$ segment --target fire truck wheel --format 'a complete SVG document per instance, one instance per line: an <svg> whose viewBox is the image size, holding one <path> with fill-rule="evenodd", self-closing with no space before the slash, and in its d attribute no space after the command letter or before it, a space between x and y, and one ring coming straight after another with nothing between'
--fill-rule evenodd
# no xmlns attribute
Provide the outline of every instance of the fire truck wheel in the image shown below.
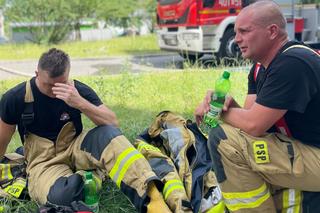
<svg viewBox="0 0 320 213"><path fill-rule="evenodd" d="M192 63L194 63L202 57L204 55L201 53L192 53L194 54L184 52L180 52L179 55L184 58L185 61Z"/></svg>
<svg viewBox="0 0 320 213"><path fill-rule="evenodd" d="M220 59L222 59L226 57L229 58L239 58L241 54L240 55L240 50L237 44L234 42L235 34L234 30L231 28L230 28L226 30L221 40L221 45L218 53L217 56Z"/></svg>

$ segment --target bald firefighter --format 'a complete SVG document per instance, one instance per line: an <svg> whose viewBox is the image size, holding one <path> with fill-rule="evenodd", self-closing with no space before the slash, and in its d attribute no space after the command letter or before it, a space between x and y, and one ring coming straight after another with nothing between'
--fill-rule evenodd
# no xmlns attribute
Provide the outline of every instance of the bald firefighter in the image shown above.
<svg viewBox="0 0 320 213"><path fill-rule="evenodd" d="M286 21L277 4L271 1L258 1L244 8L237 17L234 28L236 33L235 42L239 45L243 58L251 60L256 63L253 67L248 77L248 92L242 109L232 97L227 97L222 114L223 124L211 130L209 134L208 146L213 163L213 167L221 187L223 198L228 209L232 212L276 212L277 203L271 195L276 191L282 190L281 202L283 212L302 212L302 207L298 204L302 200L301 191L320 192L320 109L320 57L316 52L305 45L294 41L289 41L286 29ZM194 112L199 124L202 120L203 116L209 109L212 91L209 91L204 100ZM316 212L310 208L305 212Z"/></svg>

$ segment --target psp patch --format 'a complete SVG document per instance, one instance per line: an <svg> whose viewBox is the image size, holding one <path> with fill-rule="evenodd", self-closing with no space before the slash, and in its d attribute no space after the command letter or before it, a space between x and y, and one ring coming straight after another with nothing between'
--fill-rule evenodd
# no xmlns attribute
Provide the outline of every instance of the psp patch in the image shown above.
<svg viewBox="0 0 320 213"><path fill-rule="evenodd" d="M256 163L259 164L269 163L270 161L268 150L268 147L266 142L264 141L254 141L253 144L253 149L255 160Z"/></svg>

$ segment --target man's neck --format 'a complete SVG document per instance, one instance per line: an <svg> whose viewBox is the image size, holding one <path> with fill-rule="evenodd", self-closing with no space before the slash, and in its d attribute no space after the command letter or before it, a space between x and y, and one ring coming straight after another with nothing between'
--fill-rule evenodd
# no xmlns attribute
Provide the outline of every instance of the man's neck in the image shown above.
<svg viewBox="0 0 320 213"><path fill-rule="evenodd" d="M271 46L270 50L267 55L265 55L264 59L259 62L266 68L268 67L274 58L278 53L283 46L289 41L288 38L284 38L286 39L283 39L277 42L275 42L275 45Z"/></svg>

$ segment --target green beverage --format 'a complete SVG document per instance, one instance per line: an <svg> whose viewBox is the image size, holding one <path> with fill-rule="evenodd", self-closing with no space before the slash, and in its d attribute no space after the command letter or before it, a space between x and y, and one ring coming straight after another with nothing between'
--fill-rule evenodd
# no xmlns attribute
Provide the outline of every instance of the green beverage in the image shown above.
<svg viewBox="0 0 320 213"><path fill-rule="evenodd" d="M215 85L215 90L211 97L210 108L210 109L207 114L205 114L204 118L204 122L208 127L212 128L216 127L219 123L219 119L222 111L223 105L224 107L225 98L230 89L231 85L230 80L229 81L230 74L228 71L224 71L221 77L216 80Z"/></svg>
<svg viewBox="0 0 320 213"><path fill-rule="evenodd" d="M93 212L98 213L99 211L98 195L97 191L97 187L96 183L93 178L92 172L91 171L87 171L86 173L85 171L85 181L84 188L85 200L85 204L90 207L93 211Z"/></svg>

